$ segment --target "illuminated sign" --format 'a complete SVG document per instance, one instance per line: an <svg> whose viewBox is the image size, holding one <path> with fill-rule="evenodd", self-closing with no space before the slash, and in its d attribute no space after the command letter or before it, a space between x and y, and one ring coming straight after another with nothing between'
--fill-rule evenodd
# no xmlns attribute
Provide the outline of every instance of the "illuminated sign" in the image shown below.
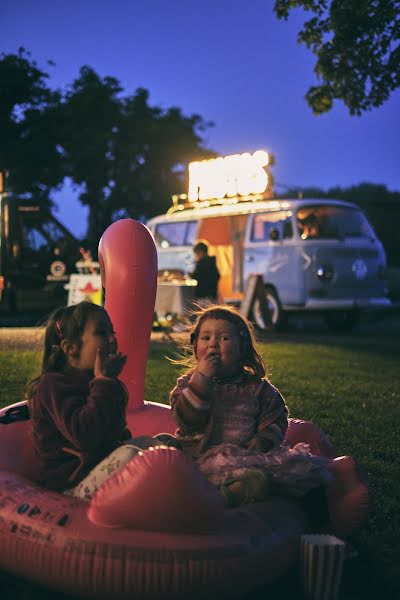
<svg viewBox="0 0 400 600"><path fill-rule="evenodd" d="M268 186L268 175L264 168L269 164L269 154L261 149L251 154L247 153L241 154L236 154L209 160L193 162L189 164L189 186L188 197L190 201L204 200L228 197L245 196L264 193Z"/></svg>

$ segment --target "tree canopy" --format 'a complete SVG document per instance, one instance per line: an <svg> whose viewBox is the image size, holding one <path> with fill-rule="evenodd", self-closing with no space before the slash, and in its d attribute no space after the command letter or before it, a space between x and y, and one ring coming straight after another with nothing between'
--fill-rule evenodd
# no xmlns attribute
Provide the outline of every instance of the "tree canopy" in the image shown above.
<svg viewBox="0 0 400 600"><path fill-rule="evenodd" d="M47 84L48 75L37 67L36 61L31 61L29 54L22 47L17 55L2 55L0 62L0 170L8 173L8 186L17 194L27 194L39 200L46 201L49 197L50 191L60 186L64 178L64 168L62 156L57 147L57 130L55 126L57 119L57 110L61 97L59 91L50 89Z"/></svg>
<svg viewBox="0 0 400 600"><path fill-rule="evenodd" d="M201 133L212 124L207 123L198 115L185 116L178 107L164 109L150 104L148 91L139 87L133 95L125 95L120 82L112 77L101 77L89 66L82 67L77 78L63 90L51 90L48 84L48 74L37 66L23 48L16 54L0 55L0 170L9 172L8 183L9 191L14 194L27 196L51 205L52 192L62 186L68 176L79 191L79 200L89 208L87 243L94 250L103 231L117 216L129 216L135 218L147 218L168 209L171 194L185 191L185 164L192 160L210 157L213 153L203 147Z"/></svg>
<svg viewBox="0 0 400 600"><path fill-rule="evenodd" d="M306 94L307 102L315 114L321 114L330 110L335 99L342 100L347 107L351 115L359 115L368 110L381 106L400 85L400 0L275 0L274 11L278 18L287 19L292 9L301 8L314 14L306 21L298 36L298 42L306 45L316 57L315 72L320 83L309 88Z"/></svg>

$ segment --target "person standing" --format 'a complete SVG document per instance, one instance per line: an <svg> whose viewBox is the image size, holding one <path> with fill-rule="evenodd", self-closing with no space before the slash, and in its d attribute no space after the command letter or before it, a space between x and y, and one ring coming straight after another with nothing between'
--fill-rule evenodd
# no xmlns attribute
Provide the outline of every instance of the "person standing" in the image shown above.
<svg viewBox="0 0 400 600"><path fill-rule="evenodd" d="M191 277L197 281L197 285L194 289L195 297L197 301L205 300L216 303L218 294L218 283L220 276L216 263L216 257L208 255L208 246L203 242L199 242L193 247L193 251L195 259L195 268L191 275Z"/></svg>

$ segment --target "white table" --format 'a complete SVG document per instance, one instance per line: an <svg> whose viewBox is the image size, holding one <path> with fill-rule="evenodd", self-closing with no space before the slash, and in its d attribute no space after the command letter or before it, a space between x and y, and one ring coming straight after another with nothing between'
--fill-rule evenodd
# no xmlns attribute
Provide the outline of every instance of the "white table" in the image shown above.
<svg viewBox="0 0 400 600"><path fill-rule="evenodd" d="M155 305L155 311L159 317L163 316L169 313L175 314L179 316L184 316L192 307L192 303L194 299L193 286L178 282L158 282Z"/></svg>

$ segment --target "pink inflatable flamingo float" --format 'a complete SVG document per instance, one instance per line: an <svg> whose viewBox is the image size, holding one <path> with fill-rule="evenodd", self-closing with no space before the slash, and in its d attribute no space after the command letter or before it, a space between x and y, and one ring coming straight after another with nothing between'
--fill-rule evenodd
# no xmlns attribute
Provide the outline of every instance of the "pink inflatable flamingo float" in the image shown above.
<svg viewBox="0 0 400 600"><path fill-rule="evenodd" d="M99 259L105 296L105 307L113 323L117 337L120 351L127 355L127 362L121 375L121 379L126 386L129 394L128 409L128 424L135 435L154 435L161 432L173 433L175 429L168 406L157 403L144 401L144 387L147 358L153 319L157 281L157 253L153 239L148 229L140 223L129 219L125 219L116 222L105 231L99 243Z"/></svg>
<svg viewBox="0 0 400 600"><path fill-rule="evenodd" d="M31 581L59 591L85 597L125 600L204 599L239 598L267 584L290 568L296 561L300 534L307 529L307 519L295 500L272 497L267 501L227 510L215 487L210 485L188 458L174 448L157 448L138 455L103 484L90 503L49 491L34 484L36 466L29 435L29 415L24 402L0 410L0 568ZM100 242L99 256L106 293L106 307L115 326L121 351L129 355L122 377L129 392L128 424L136 436L174 430L169 407L143 401L146 361L153 315L157 267L155 247L148 229L133 220L125 219L115 223L106 230ZM352 457L339 457L323 432L312 423L291 419L286 440L291 445L301 441L309 443L314 453L330 457L336 480L327 491L333 532L345 537L361 525L367 515L369 496L368 487L360 480Z"/></svg>

